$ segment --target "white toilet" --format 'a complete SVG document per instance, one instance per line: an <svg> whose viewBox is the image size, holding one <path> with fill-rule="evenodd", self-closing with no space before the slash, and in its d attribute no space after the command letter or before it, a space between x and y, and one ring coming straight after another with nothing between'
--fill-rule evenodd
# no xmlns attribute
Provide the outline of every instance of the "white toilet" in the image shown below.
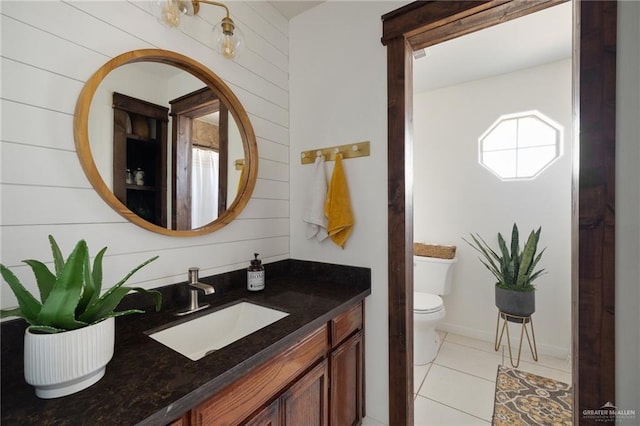
<svg viewBox="0 0 640 426"><path fill-rule="evenodd" d="M435 329L437 323L445 317L446 312L441 295L450 294L453 271L453 265L457 262L457 258L449 259L444 259L420 256L414 256L414 365L423 365L432 361L436 356L439 345L439 337Z"/></svg>

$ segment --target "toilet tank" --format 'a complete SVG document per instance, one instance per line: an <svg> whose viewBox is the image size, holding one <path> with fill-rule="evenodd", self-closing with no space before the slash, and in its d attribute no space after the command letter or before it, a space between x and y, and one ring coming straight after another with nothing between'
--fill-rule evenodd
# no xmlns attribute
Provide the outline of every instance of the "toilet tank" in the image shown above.
<svg viewBox="0 0 640 426"><path fill-rule="evenodd" d="M446 295L451 292L453 269L454 264L457 262L457 258L449 259L444 259L421 256L414 256L414 291L422 292L440 295Z"/></svg>

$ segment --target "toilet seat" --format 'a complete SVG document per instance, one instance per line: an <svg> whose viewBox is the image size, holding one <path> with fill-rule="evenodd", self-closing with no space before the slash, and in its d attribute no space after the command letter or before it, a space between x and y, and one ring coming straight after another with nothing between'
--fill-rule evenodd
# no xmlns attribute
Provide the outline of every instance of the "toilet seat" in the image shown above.
<svg viewBox="0 0 640 426"><path fill-rule="evenodd" d="M444 307L443 299L439 296L434 294L418 292L414 292L414 312L423 314L427 313L431 313L441 311Z"/></svg>

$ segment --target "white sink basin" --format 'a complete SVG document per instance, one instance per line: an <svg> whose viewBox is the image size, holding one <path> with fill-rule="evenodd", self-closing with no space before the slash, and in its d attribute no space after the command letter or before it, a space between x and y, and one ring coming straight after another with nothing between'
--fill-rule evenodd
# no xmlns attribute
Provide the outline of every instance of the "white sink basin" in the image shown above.
<svg viewBox="0 0 640 426"><path fill-rule="evenodd" d="M195 361L201 359L210 352L224 347L236 341L289 315L288 313L247 302L239 302L239 303L178 325L150 334L150 337L170 348Z"/></svg>

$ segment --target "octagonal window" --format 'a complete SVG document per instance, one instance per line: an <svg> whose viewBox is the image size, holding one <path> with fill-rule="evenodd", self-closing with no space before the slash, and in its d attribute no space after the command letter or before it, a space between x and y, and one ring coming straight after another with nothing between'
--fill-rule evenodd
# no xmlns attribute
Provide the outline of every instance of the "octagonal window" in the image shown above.
<svg viewBox="0 0 640 426"><path fill-rule="evenodd" d="M501 116L479 139L479 160L482 165L503 180L529 179L534 178L561 155L562 139L562 126L537 111L528 112Z"/></svg>

